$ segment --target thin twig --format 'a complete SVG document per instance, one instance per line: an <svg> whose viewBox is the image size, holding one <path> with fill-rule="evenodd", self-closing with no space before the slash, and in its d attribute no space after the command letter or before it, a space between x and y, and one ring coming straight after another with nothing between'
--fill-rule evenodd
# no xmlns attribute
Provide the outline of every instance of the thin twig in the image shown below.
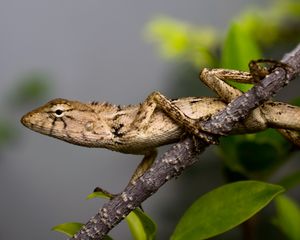
<svg viewBox="0 0 300 240"><path fill-rule="evenodd" d="M101 239L117 224L134 209L158 190L165 182L182 173L184 169L197 161L197 156L204 151L208 144L201 140L195 140L188 136L187 138L176 144L154 162L153 166L147 171L133 184L129 184L121 194L112 199L103 206L96 215L91 218L72 239L93 240L97 240ZM213 116L205 122L201 122L201 127L208 131L217 135L228 134L233 129L234 125L247 117L252 110L270 98L297 76L300 72L300 43L295 49L284 57L281 61L292 67L285 69L278 67L269 75L256 85L249 91L228 104L226 108Z"/></svg>

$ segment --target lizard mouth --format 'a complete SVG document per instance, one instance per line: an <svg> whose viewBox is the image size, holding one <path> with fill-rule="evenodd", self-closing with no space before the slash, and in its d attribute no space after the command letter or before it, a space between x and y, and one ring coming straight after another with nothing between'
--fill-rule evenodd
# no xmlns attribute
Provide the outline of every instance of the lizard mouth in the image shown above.
<svg viewBox="0 0 300 240"><path fill-rule="evenodd" d="M22 116L22 117L20 121L24 126L32 130L40 133L45 134L49 133L50 129L49 130L45 128L46 127L41 125L43 124L39 124L36 122L32 122L32 113L30 112Z"/></svg>
<svg viewBox="0 0 300 240"><path fill-rule="evenodd" d="M30 127L31 123L30 125L29 116L29 114L24 114L26 115L22 116L21 120L20 120L22 124L26 127Z"/></svg>

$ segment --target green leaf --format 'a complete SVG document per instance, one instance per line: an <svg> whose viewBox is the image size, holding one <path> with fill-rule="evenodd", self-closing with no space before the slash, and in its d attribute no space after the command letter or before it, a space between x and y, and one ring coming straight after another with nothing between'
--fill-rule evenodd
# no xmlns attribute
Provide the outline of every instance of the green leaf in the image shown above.
<svg viewBox="0 0 300 240"><path fill-rule="evenodd" d="M155 239L156 233L156 225L152 219L144 212L139 208L137 208L134 210L125 218L127 222L132 235L135 240L151 240Z"/></svg>
<svg viewBox="0 0 300 240"><path fill-rule="evenodd" d="M69 222L67 223L60 224L58 225L53 227L51 230L63 233L70 237L77 233L84 224L83 223L73 222Z"/></svg>
<svg viewBox="0 0 300 240"><path fill-rule="evenodd" d="M86 199L89 200L94 198L98 198L111 199L113 196L113 194L112 194L107 191L100 188L96 188L94 192L88 195Z"/></svg>
<svg viewBox="0 0 300 240"><path fill-rule="evenodd" d="M296 203L286 196L280 196L275 199L275 200L277 212L277 216L274 220L274 222L290 240L299 240L300 238L300 210Z"/></svg>
<svg viewBox="0 0 300 240"><path fill-rule="evenodd" d="M206 239L222 233L238 225L251 217L269 203L273 198L284 190L281 186L255 181L241 181L222 186L204 195L194 202L190 208L188 209L180 220L171 238L173 240L181 240L183 239L196 240Z"/></svg>
<svg viewBox="0 0 300 240"><path fill-rule="evenodd" d="M71 237L75 235L81 228L84 224L83 223L73 222L69 222L67 223L60 224L58 225L53 227L51 230L55 231L60 232L67 235L69 237ZM113 240L110 236L106 235L104 238L104 240Z"/></svg>
<svg viewBox="0 0 300 240"><path fill-rule="evenodd" d="M233 69L237 69L243 71L248 71L248 63L252 60L261 58L261 53L259 48L249 32L239 23L233 22L230 27L225 40L222 51L221 64L223 68ZM231 84L237 87L242 91L246 91L251 88L252 85L248 84L243 84L237 83L230 81Z"/></svg>

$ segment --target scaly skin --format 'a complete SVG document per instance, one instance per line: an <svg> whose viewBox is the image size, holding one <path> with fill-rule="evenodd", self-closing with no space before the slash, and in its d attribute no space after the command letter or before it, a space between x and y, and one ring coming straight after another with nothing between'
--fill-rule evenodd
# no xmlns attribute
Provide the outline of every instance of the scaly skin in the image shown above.
<svg viewBox="0 0 300 240"><path fill-rule="evenodd" d="M107 103L84 103L63 99L55 99L23 116L21 120L22 124L34 131L74 144L88 147L105 148L118 152L145 155L143 160L132 177L132 181L141 175L152 163L156 156L156 147L176 142L186 133L194 135L203 139L210 143L216 143L216 139L199 128L199 121L206 119L225 107L231 101L242 94L239 90L227 84L225 80L232 79L238 82L251 83L258 81L251 74L234 70L216 69L204 69L201 73L201 79L204 83L218 94L219 98L192 97L170 100L158 92L152 92L142 104L127 106L118 106ZM236 124L230 134L253 133L269 128L276 128L288 139L300 147L300 108L280 102L269 101L257 108L242 122Z"/></svg>
<svg viewBox="0 0 300 240"><path fill-rule="evenodd" d="M150 149L178 141L181 136L185 133L185 128L173 120L163 111L159 108L152 112L146 124L141 125L141 120L137 124L136 119L140 119L142 105L124 106L122 107L105 103L95 103L87 104L76 101L72 101L63 99L55 99L23 116L21 120L22 124L31 129L37 132L66 141L73 144L89 147L104 148L125 153L140 154L144 154ZM298 107L278 102L267 102L259 108L255 109L249 117L243 122L237 125L232 133L248 133L261 131L269 127L293 130L300 130L300 108ZM187 116L193 120L209 116L224 108L226 104L218 98L189 97L171 101L178 108Z"/></svg>

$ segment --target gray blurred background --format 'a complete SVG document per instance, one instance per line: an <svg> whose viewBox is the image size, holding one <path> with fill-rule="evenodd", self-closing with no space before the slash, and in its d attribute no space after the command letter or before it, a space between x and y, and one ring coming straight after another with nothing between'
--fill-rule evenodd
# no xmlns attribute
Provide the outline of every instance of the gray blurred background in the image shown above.
<svg viewBox="0 0 300 240"><path fill-rule="evenodd" d="M91 149L79 147L37 134L24 128L19 122L20 117L29 110L53 98L60 97L85 101L107 101L118 104L131 104L141 102L154 90L158 90L170 97L178 97L186 94L181 92L174 86L176 77L173 73L176 63L161 59L153 46L145 41L144 33L145 25L156 16L165 15L197 25L210 25L224 31L232 19L242 10L252 4L265 4L265 1L230 0L224 1L213 0L173 1L137 1L53 0L30 0L24 1L0 0L0 115L13 130L13 137L0 150L0 217L0 239L66 239L63 235L49 230L55 225L71 221L86 222L104 202L100 200L85 201L85 197L98 185L112 192L119 192L124 188L141 157L117 153L102 149ZM143 206L146 211L158 224L158 239L167 239L185 208L202 193L223 183L220 163L216 158L212 148L202 156L201 162L177 179L169 182L156 194L146 201ZM45 93L37 102L15 105L14 89L18 88L26 76L32 73L40 73L48 79ZM131 239L126 223L122 223L109 234L116 239ZM200 88L192 90L200 95L210 93L198 83L197 73L193 71L191 77ZM189 188L185 185L189 181Z"/></svg>

